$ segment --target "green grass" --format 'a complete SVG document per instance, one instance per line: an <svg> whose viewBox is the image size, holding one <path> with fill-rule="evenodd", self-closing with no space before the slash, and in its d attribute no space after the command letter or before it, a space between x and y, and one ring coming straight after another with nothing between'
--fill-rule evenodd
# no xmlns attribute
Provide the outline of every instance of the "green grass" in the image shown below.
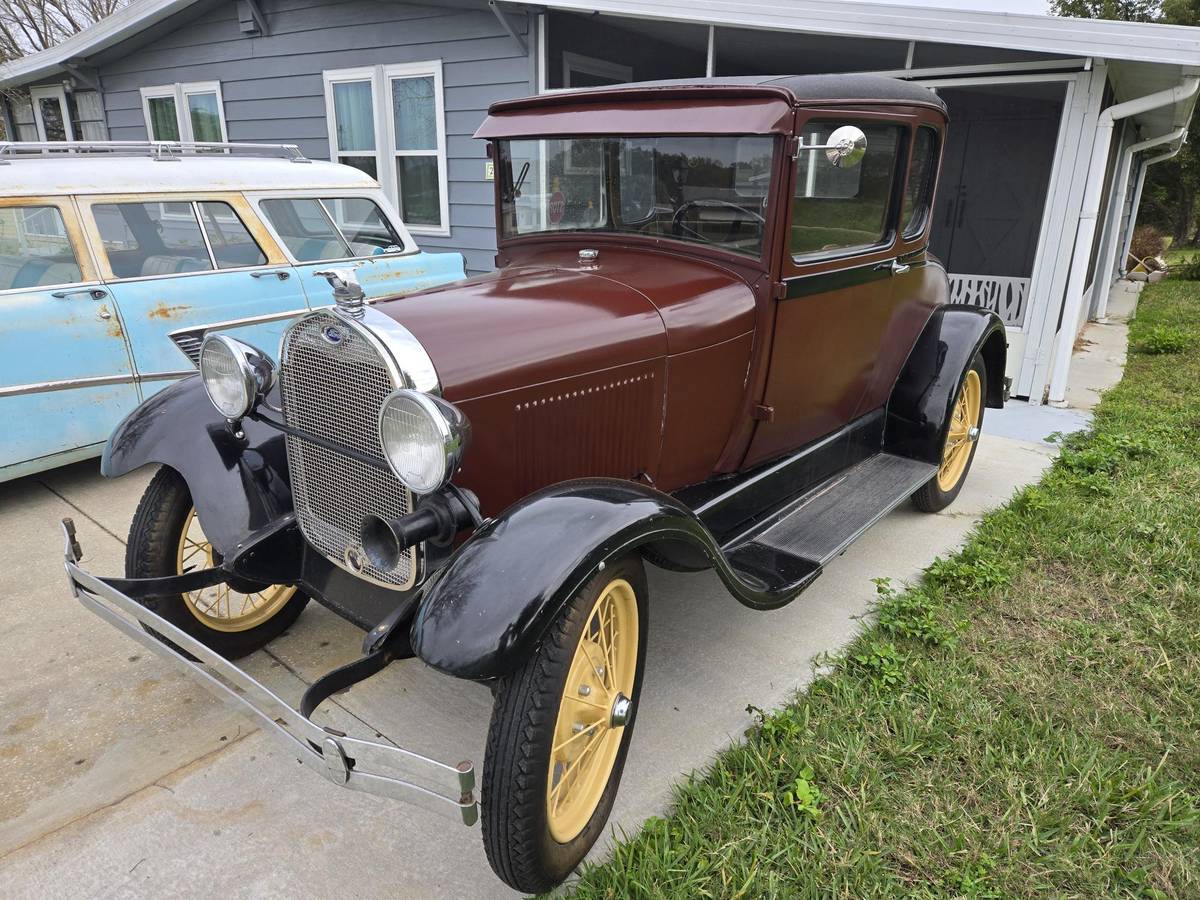
<svg viewBox="0 0 1200 900"><path fill-rule="evenodd" d="M579 897L1065 896L1200 897L1200 340L1200 283L1165 282L1145 290L1131 336L1135 347L1164 332L1186 334L1185 348L1176 353L1131 354L1123 382L1103 399L1092 431L1066 439L1061 457L1038 485L1020 491L1008 505L987 516L962 552L931 567L920 584L903 592L881 583L877 621L792 706L765 716L743 744L724 753L705 775L680 788L670 817L652 819L603 865L586 868L574 890Z"/></svg>

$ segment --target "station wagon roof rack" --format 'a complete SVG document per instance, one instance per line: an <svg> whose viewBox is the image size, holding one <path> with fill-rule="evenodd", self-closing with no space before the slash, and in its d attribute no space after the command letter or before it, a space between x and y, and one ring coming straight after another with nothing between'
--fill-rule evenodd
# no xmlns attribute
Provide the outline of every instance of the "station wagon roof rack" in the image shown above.
<svg viewBox="0 0 1200 900"><path fill-rule="evenodd" d="M70 142L0 142L0 165L7 165L15 158L35 156L39 158L54 155L94 154L110 156L147 156L160 161L177 160L187 155L259 157L279 158L299 163L312 162L293 144L155 141L74 141Z"/></svg>

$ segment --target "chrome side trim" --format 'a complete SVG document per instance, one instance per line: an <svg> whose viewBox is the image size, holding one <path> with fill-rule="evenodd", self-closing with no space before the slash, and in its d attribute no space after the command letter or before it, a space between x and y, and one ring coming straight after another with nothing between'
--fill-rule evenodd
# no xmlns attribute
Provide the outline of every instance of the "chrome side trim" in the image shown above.
<svg viewBox="0 0 1200 900"><path fill-rule="evenodd" d="M350 789L411 802L453 817L470 826L478 820L478 804L474 796L475 776L473 764L466 760L454 766L394 745L351 737L331 728L318 726L259 681L182 630L78 566L82 554L69 519L63 521L65 567L71 593L85 607L151 651L176 663L219 697L250 716L263 731L281 742L301 763L334 784ZM142 626L147 626L175 645L152 636Z"/></svg>
<svg viewBox="0 0 1200 900"><path fill-rule="evenodd" d="M172 380L196 374L195 370L181 370L134 375L127 374L99 376L24 384L0 388L0 398L100 386Z"/></svg>

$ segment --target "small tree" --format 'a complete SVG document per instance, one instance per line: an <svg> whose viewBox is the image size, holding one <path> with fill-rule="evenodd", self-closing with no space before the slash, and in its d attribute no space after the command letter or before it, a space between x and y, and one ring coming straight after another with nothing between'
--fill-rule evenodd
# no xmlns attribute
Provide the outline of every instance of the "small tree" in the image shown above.
<svg viewBox="0 0 1200 900"><path fill-rule="evenodd" d="M49 48L110 14L125 4L128 0L0 0L0 63Z"/></svg>

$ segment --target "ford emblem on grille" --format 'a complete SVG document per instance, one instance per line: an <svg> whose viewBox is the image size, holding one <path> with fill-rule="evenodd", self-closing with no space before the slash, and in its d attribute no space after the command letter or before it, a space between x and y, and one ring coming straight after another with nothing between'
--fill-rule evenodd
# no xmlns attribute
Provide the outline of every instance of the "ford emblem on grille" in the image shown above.
<svg viewBox="0 0 1200 900"><path fill-rule="evenodd" d="M323 337L330 343L336 345L341 343L343 339L343 334L339 329L333 326L327 326L323 332Z"/></svg>

